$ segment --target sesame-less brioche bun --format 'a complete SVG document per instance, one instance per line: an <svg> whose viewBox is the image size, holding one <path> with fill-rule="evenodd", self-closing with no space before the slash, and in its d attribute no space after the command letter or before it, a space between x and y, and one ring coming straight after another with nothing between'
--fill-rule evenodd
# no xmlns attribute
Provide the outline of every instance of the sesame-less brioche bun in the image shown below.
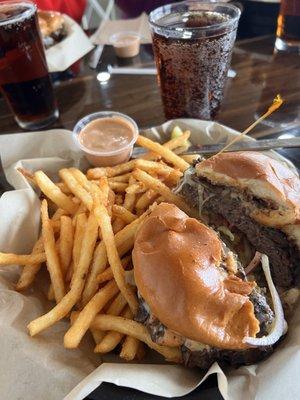
<svg viewBox="0 0 300 400"><path fill-rule="evenodd" d="M189 217L173 204L161 203L154 210L141 226L137 233L132 255L134 267L134 275L139 294L148 305L153 315L167 328L186 338L221 349L245 349L250 347L242 341L246 336L255 337L260 329L260 325L254 313L254 308L249 296L256 283L240 279L235 274L227 274L221 264L224 260L224 254L222 250L222 243L215 232L195 219Z"/></svg>
<svg viewBox="0 0 300 400"><path fill-rule="evenodd" d="M258 222L264 225L272 227L281 227L287 225L293 224L299 219L300 213L300 181L298 176L291 170L281 163L261 153L260 152L234 152L222 153L200 162L196 166L197 175L206 178L213 184L229 186L237 188L241 190L246 190L256 198L269 201L275 206L274 209L266 208L258 208L252 211L251 217Z"/></svg>

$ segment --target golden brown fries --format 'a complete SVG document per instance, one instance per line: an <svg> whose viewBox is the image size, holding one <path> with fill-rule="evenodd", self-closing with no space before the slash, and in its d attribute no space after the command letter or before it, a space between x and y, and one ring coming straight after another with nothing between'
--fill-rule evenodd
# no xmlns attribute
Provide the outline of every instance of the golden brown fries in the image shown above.
<svg viewBox="0 0 300 400"><path fill-rule="evenodd" d="M71 198L66 195L60 190L58 186L51 181L43 171L37 171L34 175L36 182L43 193L59 207L71 214L75 212L77 208L76 204L71 200Z"/></svg>
<svg viewBox="0 0 300 400"><path fill-rule="evenodd" d="M99 199L95 195L94 199L95 205L94 213L97 221L101 230L102 237L105 245L108 260L110 265L113 272L114 278L121 292L127 301L134 315L135 315L137 311L138 305L137 299L134 292L130 286L125 282L125 278L124 271L118 252L112 227L110 217L106 208L100 203Z"/></svg>
<svg viewBox="0 0 300 400"><path fill-rule="evenodd" d="M103 176L112 177L124 174L129 172L133 170L135 166L135 160L132 160L125 163L112 167L106 167L94 168L90 169L87 171L87 175L88 179L98 179Z"/></svg>
<svg viewBox="0 0 300 400"><path fill-rule="evenodd" d="M107 331L115 331L135 338L147 344L151 348L163 355L168 361L181 362L181 353L180 349L176 347L172 347L164 346L157 344L152 341L149 333L144 325L135 321L118 316L105 315L103 314L95 317L95 318L91 326L96 329Z"/></svg>
<svg viewBox="0 0 300 400"><path fill-rule="evenodd" d="M105 305L112 297L118 293L118 288L115 281L111 281L105 286L99 290L79 314L77 319L67 332L64 337L64 344L66 348L77 348L82 338L88 329L95 316L100 312Z"/></svg>
<svg viewBox="0 0 300 400"><path fill-rule="evenodd" d="M174 150L179 147L181 147L186 143L190 136L190 131L185 131L182 135L172 139L163 144L163 148L164 147L170 150ZM142 159L149 160L156 160L160 158L160 155L154 152L150 151L141 157Z"/></svg>
<svg viewBox="0 0 300 400"><path fill-rule="evenodd" d="M123 220L126 224L130 224L132 222L136 219L137 219L137 216L132 213L124 207L118 205L114 205L112 209L113 213L114 216L118 217Z"/></svg>
<svg viewBox="0 0 300 400"><path fill-rule="evenodd" d="M83 251L81 253L78 265L74 273L71 284L71 288L70 290L57 305L46 314L31 322L28 326L31 337L52 325L56 322L65 317L80 298L84 286L85 280L89 267L98 235L98 225L92 211L89 216L82 243L82 247Z"/></svg>
<svg viewBox="0 0 300 400"><path fill-rule="evenodd" d="M59 252L59 256L62 270L64 277L70 265L72 257L73 244L74 238L74 230L71 217L66 216L62 216L61 219L60 229Z"/></svg>
<svg viewBox="0 0 300 400"><path fill-rule="evenodd" d="M185 202L181 197L175 194L163 183L159 179L155 178L143 171L138 169L133 172L134 177L138 180L142 181L148 188L154 190L163 196L165 200L176 205L189 215L192 216L196 216L197 214L196 210L191 209Z"/></svg>
<svg viewBox="0 0 300 400"><path fill-rule="evenodd" d="M74 176L72 172L70 170L66 169L62 169L58 172L61 178L66 184L70 190L74 195L76 197L86 206L88 210L92 211L93 202L91 194L84 189Z"/></svg>
<svg viewBox="0 0 300 400"><path fill-rule="evenodd" d="M181 171L184 172L185 170L189 168L189 164L173 152L167 148L162 145L147 138L143 136L139 135L137 140L137 144L150 150L156 153L162 157L167 161L171 163Z"/></svg>
<svg viewBox="0 0 300 400"><path fill-rule="evenodd" d="M42 234L43 243L46 256L47 268L49 272L51 282L53 286L53 290L55 299L57 303L64 297L65 291L65 286L63 276L63 272L58 253L56 248L55 241L54 232L49 218L48 211L48 205L45 199L42 201L41 208Z"/></svg>
<svg viewBox="0 0 300 400"><path fill-rule="evenodd" d="M11 253L4 253L0 252L0 265L21 265L34 264L41 263L46 261L46 255L44 252L40 253L34 253L27 255L19 255Z"/></svg>
<svg viewBox="0 0 300 400"><path fill-rule="evenodd" d="M163 346L153 342L147 329L144 325L133 320L138 310L137 288L135 286L131 255L137 230L158 203L165 201L173 203L191 216L196 216L196 210L190 208L183 199L172 191L194 158L177 154L189 145L187 141L190 135L188 131L182 133L178 127L179 135L162 145L139 135L137 143L150 151L141 157L112 167L92 168L85 173L76 168L64 168L59 171L60 182L53 181L42 171L33 172L24 170L19 170L34 186L39 188L43 194L41 205L41 233L30 254L23 255L0 253L0 265L15 264L23 266L16 289L23 290L29 287L34 281L40 269L47 265L48 275L41 273L38 279L49 279L42 285L49 288L47 297L56 303L50 311L29 323L28 328L32 337L65 317L70 319L70 326L64 337L64 346L70 349L78 347L82 339L88 330L92 333L95 343L95 352L106 354L121 345L120 357L127 361L143 359L145 352L145 344L163 355L168 361L181 361L181 352L179 348Z"/></svg>

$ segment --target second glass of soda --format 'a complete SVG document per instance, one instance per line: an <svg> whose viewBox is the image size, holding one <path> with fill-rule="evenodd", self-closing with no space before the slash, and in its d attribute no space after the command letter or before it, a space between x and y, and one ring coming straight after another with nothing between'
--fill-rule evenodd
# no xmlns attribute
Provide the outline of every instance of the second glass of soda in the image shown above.
<svg viewBox="0 0 300 400"><path fill-rule="evenodd" d="M149 18L152 34L154 52L158 73L158 81L161 92L166 119L171 119L185 117L209 120L214 118L220 107L223 96L223 92L231 59L232 50L234 45L240 12L239 8L233 5L224 3L205 3L192 1L188 1L160 7L150 13Z"/></svg>

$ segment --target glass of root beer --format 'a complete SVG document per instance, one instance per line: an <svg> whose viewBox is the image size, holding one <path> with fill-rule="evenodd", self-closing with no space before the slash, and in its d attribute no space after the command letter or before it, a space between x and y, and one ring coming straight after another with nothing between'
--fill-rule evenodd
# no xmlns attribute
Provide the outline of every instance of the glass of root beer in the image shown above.
<svg viewBox="0 0 300 400"><path fill-rule="evenodd" d="M7 101L19 126L24 129L35 130L48 126L56 120L58 116L58 111L50 78L47 67L45 55L38 25L36 5L28 1L0 1L0 90Z"/></svg>
<svg viewBox="0 0 300 400"><path fill-rule="evenodd" d="M161 92L165 115L167 119L186 117L191 118L198 118L207 120L214 119L222 101L224 88L231 59L232 50L234 45L240 12L239 8L230 4L213 2L209 3L194 1L187 1L160 7L150 13L149 19L152 33L153 47L158 73L158 82Z"/></svg>

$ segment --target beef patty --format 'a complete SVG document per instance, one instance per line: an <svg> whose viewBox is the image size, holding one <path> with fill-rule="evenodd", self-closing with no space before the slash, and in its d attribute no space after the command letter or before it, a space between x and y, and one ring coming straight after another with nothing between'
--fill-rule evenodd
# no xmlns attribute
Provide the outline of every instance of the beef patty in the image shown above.
<svg viewBox="0 0 300 400"><path fill-rule="evenodd" d="M284 288L293 286L298 272L297 268L300 262L300 251L292 240L281 230L264 226L259 224L249 216L251 209L249 205L253 204L257 207L265 207L263 200L254 198L245 192L241 193L230 187L215 185L211 184L205 178L199 178L194 170L190 175L189 179L180 186L179 193L186 198L191 205L196 207L199 206L206 215L218 213L228 221L230 226L235 227L245 235L255 250L265 254L269 257L272 275L275 285ZM272 204L268 205L272 208Z"/></svg>
<svg viewBox="0 0 300 400"><path fill-rule="evenodd" d="M211 347L206 345L202 345L200 350L192 350L184 344L181 347L184 365L191 367L197 366L202 369L208 369L216 360L221 365L230 365L236 367L243 365L249 365L257 362L265 358L271 354L273 350L273 346L267 346L242 350L227 350ZM272 322L274 318L274 314L267 303L266 299L261 289L255 288L251 294L250 299L254 306L255 317L260 321L260 331L258 336L262 336L267 334L267 328ZM144 300L140 297L139 302L139 307L137 315L135 319L139 322L143 323L147 328L154 342L160 343L166 331L166 327L155 317L151 313L148 306Z"/></svg>

